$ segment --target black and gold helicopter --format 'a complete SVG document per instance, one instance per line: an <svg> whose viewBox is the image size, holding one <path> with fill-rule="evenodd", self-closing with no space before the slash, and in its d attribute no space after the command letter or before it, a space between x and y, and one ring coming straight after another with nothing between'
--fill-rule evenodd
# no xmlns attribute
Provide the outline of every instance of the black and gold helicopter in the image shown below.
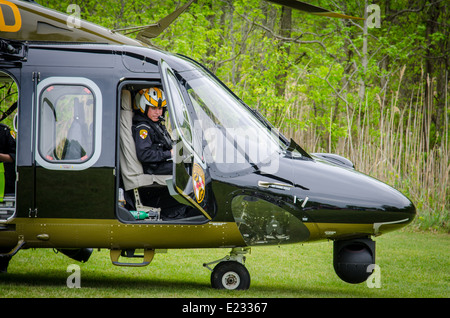
<svg viewBox="0 0 450 318"><path fill-rule="evenodd" d="M375 243L371 237L398 229L410 223L415 218L415 207L405 196L387 185L357 171L349 160L333 154L308 154L293 140L288 140L258 113L233 94L224 84L201 65L187 57L168 53L151 47L149 40L162 32L191 4L191 0L158 23L140 28L136 40L85 21L75 27L67 25L69 16L41 6L32 1L0 0L0 80L17 84L18 100L11 106L18 108L13 122L17 137L15 193L5 193L0 210L0 270L6 272L9 260L23 248L54 248L78 261L87 262L94 248L109 249L112 263L121 266L144 266L150 264L156 249L231 248L231 252L222 259L204 264L211 272L211 283L214 288L248 289L251 277L244 265L245 255L251 246L277 245L325 240L334 240L334 268L339 278L350 283L363 283L370 275L369 265L375 264ZM168 113L167 126L171 127L174 153L172 175L146 175L137 157L131 133L134 100L142 88L158 86L166 93ZM179 204L190 208L191 213L177 218L163 218L164 207L144 204L139 191L143 188L154 194L166 187ZM273 0L273 2L318 15L342 18L354 18L294 0ZM140 256L140 261L124 260Z"/></svg>

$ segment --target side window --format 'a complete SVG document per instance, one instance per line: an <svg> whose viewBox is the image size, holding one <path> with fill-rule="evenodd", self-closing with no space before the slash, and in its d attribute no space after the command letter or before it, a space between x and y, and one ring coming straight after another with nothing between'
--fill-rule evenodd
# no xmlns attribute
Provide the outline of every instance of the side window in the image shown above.
<svg viewBox="0 0 450 318"><path fill-rule="evenodd" d="M86 168L94 163L98 159L100 144L99 137L101 130L99 111L101 107L101 98L100 91L94 83L85 79L75 80L71 78L56 81L49 78L39 84L38 89L38 110L37 117L36 160L41 165L50 169L74 169L78 170Z"/></svg>
<svg viewBox="0 0 450 318"><path fill-rule="evenodd" d="M175 113L174 115L176 123L184 138L190 143L192 143L192 139L191 122L190 118L185 101L184 100L177 80L172 72L168 71L168 78L170 87L171 97L172 95L174 105L171 106Z"/></svg>

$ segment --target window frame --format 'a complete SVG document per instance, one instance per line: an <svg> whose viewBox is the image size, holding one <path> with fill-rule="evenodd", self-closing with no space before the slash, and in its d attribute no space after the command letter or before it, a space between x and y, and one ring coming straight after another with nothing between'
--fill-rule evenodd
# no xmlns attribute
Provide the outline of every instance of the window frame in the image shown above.
<svg viewBox="0 0 450 318"><path fill-rule="evenodd" d="M100 156L101 150L102 118L102 95L100 89L93 81L83 77L50 77L43 80L37 85L36 98L35 103L36 101L35 142L35 161L41 166L47 169L54 170L83 170L89 168L97 162ZM40 115L42 107L45 104L41 102L42 95L49 86L80 86L89 89L93 96L93 131L94 135L92 139L92 152L88 158L84 161L76 160L62 160L58 159L52 160L45 159L45 154L41 154L39 147L40 147L41 137L41 126Z"/></svg>
<svg viewBox="0 0 450 318"><path fill-rule="evenodd" d="M173 119L179 133L184 141L191 147L193 143L193 123L188 108L186 101L180 87L179 82L176 76L171 69L166 69L167 76L168 82L166 92L167 90L166 96L169 100L171 109L173 114ZM181 101L181 105L177 105L175 99L179 99ZM186 122L189 127L187 132L184 126Z"/></svg>

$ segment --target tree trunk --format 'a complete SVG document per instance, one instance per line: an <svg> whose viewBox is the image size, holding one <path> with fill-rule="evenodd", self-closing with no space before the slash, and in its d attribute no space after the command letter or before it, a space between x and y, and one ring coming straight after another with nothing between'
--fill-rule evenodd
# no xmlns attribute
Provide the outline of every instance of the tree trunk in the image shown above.
<svg viewBox="0 0 450 318"><path fill-rule="evenodd" d="M291 37L292 21L292 9L284 6L283 5L280 20L280 34L282 37L289 38ZM280 71L276 78L276 83L275 83L277 95L280 97L285 95L286 92L287 76L288 67L282 67ZM281 112L282 105L277 105L276 114L276 120L277 122ZM289 56L290 52L290 48L289 46L285 48L286 56ZM280 42L279 46L281 50L281 48L285 42L281 41Z"/></svg>

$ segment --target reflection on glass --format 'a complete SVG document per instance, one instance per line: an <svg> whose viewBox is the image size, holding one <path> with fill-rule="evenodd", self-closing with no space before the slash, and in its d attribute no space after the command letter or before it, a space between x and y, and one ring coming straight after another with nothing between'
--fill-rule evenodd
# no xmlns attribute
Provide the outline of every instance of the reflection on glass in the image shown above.
<svg viewBox="0 0 450 318"><path fill-rule="evenodd" d="M173 99L174 104L172 108L175 112L175 118L177 122L177 126L179 127L179 131L183 134L184 138L190 143L192 142L191 122L182 94L178 85L178 81L177 80L171 71L168 71L168 77L171 95Z"/></svg>
<svg viewBox="0 0 450 318"><path fill-rule="evenodd" d="M280 207L269 202L253 196L241 195L235 197L232 202L232 213L240 231L247 245L257 245L262 244L269 245L273 245L293 243L304 241L309 238L309 231L300 220Z"/></svg>
<svg viewBox="0 0 450 318"><path fill-rule="evenodd" d="M94 113L94 97L90 89L84 86L78 85L53 85L48 87L41 93L40 104L39 129L39 150L41 157L48 161L63 161L82 162L87 160L93 153L93 146L94 135L93 131Z"/></svg>
<svg viewBox="0 0 450 318"><path fill-rule="evenodd" d="M209 159L222 173L234 173L249 169L263 169L267 172L276 173L278 168L278 161L280 152L285 151L286 145L280 139L279 133L260 120L254 113L217 81L206 73L199 71L189 71L179 74L182 78L195 112L194 125L198 125L203 135L204 147L208 149Z"/></svg>

